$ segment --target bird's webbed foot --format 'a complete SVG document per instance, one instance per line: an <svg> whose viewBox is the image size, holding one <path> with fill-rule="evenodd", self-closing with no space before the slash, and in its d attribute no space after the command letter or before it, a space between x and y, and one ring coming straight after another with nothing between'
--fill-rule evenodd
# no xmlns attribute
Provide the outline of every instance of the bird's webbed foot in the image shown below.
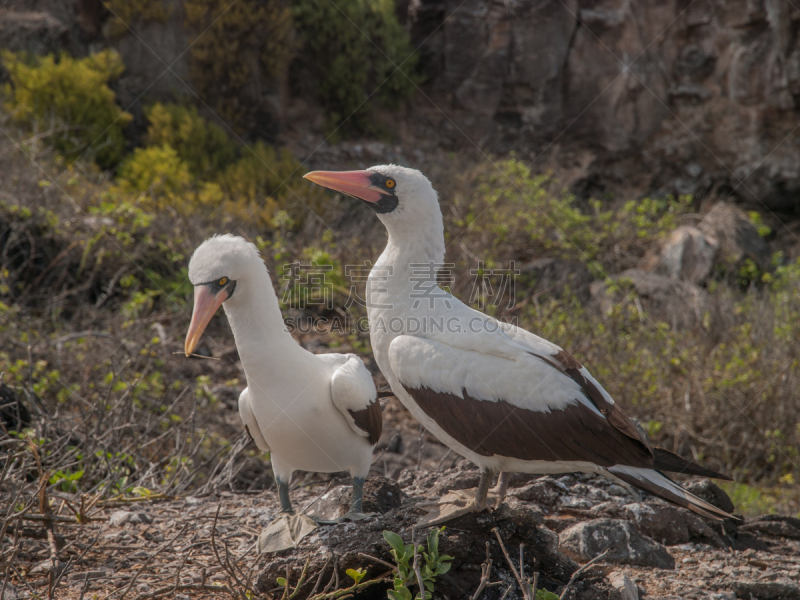
<svg viewBox="0 0 800 600"><path fill-rule="evenodd" d="M293 548L307 535L318 527L317 523L311 518L305 515L300 515L293 513L281 512L260 535L258 541L258 549L260 554L271 553Z"/></svg>
<svg viewBox="0 0 800 600"><path fill-rule="evenodd" d="M418 503L418 507L430 511L418 520L416 526L421 527L438 525L467 514L487 510L491 511L500 505L499 499L492 494L491 503L488 488L494 473L490 470L484 470L477 488L450 491L443 497L438 500Z"/></svg>

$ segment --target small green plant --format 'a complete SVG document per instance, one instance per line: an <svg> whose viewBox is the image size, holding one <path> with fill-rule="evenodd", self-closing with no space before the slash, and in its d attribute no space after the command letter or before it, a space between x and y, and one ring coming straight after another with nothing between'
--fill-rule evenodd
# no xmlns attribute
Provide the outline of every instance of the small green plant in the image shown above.
<svg viewBox="0 0 800 600"><path fill-rule="evenodd" d="M62 492L71 493L77 492L79 488L78 481L84 476L84 470L83 469L70 472L61 470L57 471L50 476L49 481L50 485L58 485Z"/></svg>
<svg viewBox="0 0 800 600"><path fill-rule="evenodd" d="M536 590L536 600L559 600L559 596L556 594L545 589L541 588Z"/></svg>
<svg viewBox="0 0 800 600"><path fill-rule="evenodd" d="M389 600L427 600L432 598L436 576L449 572L453 557L446 555L440 555L438 547L440 533L446 528L432 528L427 537L427 553L421 545L405 544L400 536L390 531L383 531L383 537L392 548L391 553L397 566L398 570L393 583L394 589L387 591ZM408 587L418 585L417 576L414 570L414 562L417 555L421 555L419 566L422 583L425 589L419 591L414 597Z"/></svg>
<svg viewBox="0 0 800 600"><path fill-rule="evenodd" d="M72 159L86 152L103 168L114 166L121 158L124 151L124 129L132 117L117 106L114 93L107 84L121 75L125 67L118 53L112 50L106 50L82 59L75 59L64 53L57 59L52 55L33 58L7 51L0 52L0 58L9 73L11 82L5 86L5 108L15 121L40 133L50 132L47 139L56 149Z"/></svg>
<svg viewBox="0 0 800 600"><path fill-rule="evenodd" d="M366 569L361 568L357 569L351 569L346 569L346 574L354 580L355 584L359 584L365 576L367 572Z"/></svg>

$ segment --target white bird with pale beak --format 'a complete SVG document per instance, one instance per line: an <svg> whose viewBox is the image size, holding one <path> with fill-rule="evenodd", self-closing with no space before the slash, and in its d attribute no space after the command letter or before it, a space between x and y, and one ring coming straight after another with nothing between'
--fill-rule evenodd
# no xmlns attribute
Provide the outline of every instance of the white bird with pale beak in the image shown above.
<svg viewBox="0 0 800 600"><path fill-rule="evenodd" d="M362 510L363 485L371 467L372 451L380 436L382 427L381 410L372 376L357 355L335 353L315 355L297 344L287 329L267 269L255 246L238 236L222 235L205 240L194 252L189 265L189 278L194 286L194 310L185 342L186 357L191 355L214 314L222 305L231 327L248 384L239 399L239 412L246 429L261 451L269 452L279 495L282 514L295 514L288 493L293 472L297 470L326 473L348 471L353 478L353 492L350 510L342 519L357 520L365 516ZM265 541L262 533L261 551L275 551L280 543ZM272 537L284 539L288 532L279 528ZM275 528L284 527L277 520Z"/></svg>

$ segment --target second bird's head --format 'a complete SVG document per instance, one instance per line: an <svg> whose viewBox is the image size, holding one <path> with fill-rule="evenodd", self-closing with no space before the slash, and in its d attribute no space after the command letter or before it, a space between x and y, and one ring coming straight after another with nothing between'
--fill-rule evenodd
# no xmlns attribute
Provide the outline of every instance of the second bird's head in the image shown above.
<svg viewBox="0 0 800 600"><path fill-rule="evenodd" d="M212 237L201 244L195 251L189 263L189 278L194 288L194 305L191 323L185 341L185 353L187 357L191 355L212 317L223 303L233 298L237 288L247 284L259 270L267 270L255 245L238 236L227 234Z"/></svg>
<svg viewBox="0 0 800 600"><path fill-rule="evenodd" d="M437 195L430 182L422 173L416 170L396 165L379 165L360 171L316 171L306 174L304 177L319 185L345 194L361 200L375 211L388 230L399 232L407 228L418 228L421 223L441 223L441 215Z"/></svg>

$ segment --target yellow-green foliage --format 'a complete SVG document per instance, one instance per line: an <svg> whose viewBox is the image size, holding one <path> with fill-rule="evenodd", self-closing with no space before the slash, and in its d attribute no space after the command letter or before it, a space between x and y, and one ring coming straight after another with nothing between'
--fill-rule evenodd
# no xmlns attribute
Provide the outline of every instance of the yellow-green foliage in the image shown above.
<svg viewBox="0 0 800 600"><path fill-rule="evenodd" d="M118 54L112 50L105 50L83 59L75 59L63 53L57 60L53 55L27 60L20 54L4 51L0 56L10 75L11 83L6 85L4 105L15 121L41 133L49 132L49 139L56 149L69 157L85 154L93 157L100 166L106 168L118 163L124 150L124 128L131 119L131 115L121 110L115 102L115 93L106 85L123 72L124 66Z"/></svg>
<svg viewBox="0 0 800 600"><path fill-rule="evenodd" d="M193 175L200 177L208 177L223 170L235 159L237 150L236 144L230 139L223 128L202 118L194 107L172 104L156 103L145 112L149 122L146 139L147 144L153 146L169 145L174 149L180 159L185 162Z"/></svg>
<svg viewBox="0 0 800 600"><path fill-rule="evenodd" d="M169 18L171 11L164 5L162 0L106 0L102 3L113 15L109 21L106 32L109 37L117 37L126 33L132 25L149 21L164 22Z"/></svg>
<svg viewBox="0 0 800 600"><path fill-rule="evenodd" d="M246 115L243 109L242 94L249 87L254 89L253 99L262 96L265 88L276 87L284 75L293 52L293 33L290 10L287 3L281 0L240 0L232 3L225 0L184 0L187 25L200 35L190 48L191 60L190 73L199 95L229 123L240 126Z"/></svg>
<svg viewBox="0 0 800 600"><path fill-rule="evenodd" d="M207 196L212 193L208 190L204 203L219 206L219 217L223 222L240 224L248 221L272 227L300 225L310 212L318 212L324 195L321 189L310 186L302 177L306 170L288 151L276 149L258 141L255 145L242 149L240 159L228 167L212 185L217 186L219 197L218 201Z"/></svg>
<svg viewBox="0 0 800 600"><path fill-rule="evenodd" d="M188 166L178 155L176 151L168 144L160 146L149 146L145 148L137 148L123 163L120 167L117 180L122 190L128 192L146 192L154 197L158 197L183 193L191 186L191 177Z"/></svg>
<svg viewBox="0 0 800 600"><path fill-rule="evenodd" d="M122 194L135 195L139 204L149 210L173 210L184 215L202 213L218 222L237 225L247 221L271 227L278 211L285 213L284 222L300 225L310 209L318 208L324 193L317 187L312 187L302 179L305 169L288 151L275 149L259 141L251 147L238 149L221 128L209 123L193 109L168 105L156 105L147 113L150 121L147 140L158 144L136 149L119 168L116 190Z"/></svg>
<svg viewBox="0 0 800 600"><path fill-rule="evenodd" d="M341 0L334 3L327 0L298 0L293 3L295 25L303 44L304 61L311 69L315 77L320 100L327 108L332 125L338 126L347 122L350 127L362 128L368 125L369 99L373 94L384 104L393 109L410 97L420 79L415 73L417 57L412 48L407 34L396 18L394 1L390 0Z"/></svg>
<svg viewBox="0 0 800 600"><path fill-rule="evenodd" d="M583 208L579 207L576 198L564 190L553 193L551 179L545 175L534 175L528 166L515 159L509 159L477 170L475 181L477 192L454 201L461 217L456 222L459 237L473 237L476 246L493 250L500 261L523 260L545 257L571 259L587 263L596 275L604 275L611 263L617 263L620 255L635 259L641 256L653 243L673 230L676 225L676 216L686 211L691 198L685 196L677 200L648 198L628 202L616 209L604 208L600 202L592 200ZM632 266L615 264L618 270Z"/></svg>

